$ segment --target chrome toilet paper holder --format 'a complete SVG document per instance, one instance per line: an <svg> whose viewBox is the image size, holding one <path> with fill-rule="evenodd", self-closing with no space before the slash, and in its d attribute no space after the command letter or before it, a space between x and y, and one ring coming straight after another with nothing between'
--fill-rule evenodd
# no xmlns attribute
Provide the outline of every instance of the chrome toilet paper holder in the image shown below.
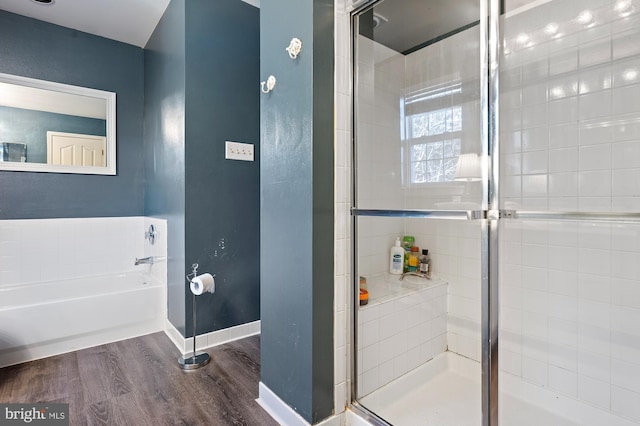
<svg viewBox="0 0 640 426"><path fill-rule="evenodd" d="M181 368L185 370L192 370L197 369L206 365L210 362L211 359L208 353L204 352L196 353L196 295L193 293L193 303L192 307L193 317L193 351L191 356L184 355L179 358L178 362ZM197 270L199 266L196 262L192 266L192 272L186 275L187 285L191 285L191 280L197 276Z"/></svg>

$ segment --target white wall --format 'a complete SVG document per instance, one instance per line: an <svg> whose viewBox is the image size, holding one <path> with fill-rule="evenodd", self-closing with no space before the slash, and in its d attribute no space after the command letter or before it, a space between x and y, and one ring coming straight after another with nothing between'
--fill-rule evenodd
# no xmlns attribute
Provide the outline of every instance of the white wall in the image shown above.
<svg viewBox="0 0 640 426"><path fill-rule="evenodd" d="M102 275L138 271L147 271L162 282L166 282L166 221L159 219L138 217L50 219L0 220L0 285L16 285L44 281L60 280L97 275ZM164 256L155 266L144 265L134 266L135 258L149 255ZM158 230L158 236L153 246L143 237L150 223L154 223Z"/></svg>
<svg viewBox="0 0 640 426"><path fill-rule="evenodd" d="M358 346L357 357L358 399L389 383L447 350L447 283L439 282L431 286L421 288L416 291L409 291L381 300L370 300L369 304L359 308L358 323Z"/></svg>

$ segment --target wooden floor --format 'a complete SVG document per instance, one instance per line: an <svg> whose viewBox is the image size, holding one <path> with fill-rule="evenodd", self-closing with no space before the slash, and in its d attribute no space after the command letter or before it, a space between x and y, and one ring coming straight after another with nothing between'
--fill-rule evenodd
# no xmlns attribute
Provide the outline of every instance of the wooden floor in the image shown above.
<svg viewBox="0 0 640 426"><path fill-rule="evenodd" d="M278 425L256 402L260 372L260 341L258 335L210 349L211 362L200 370L182 371L177 362L179 352L163 332L100 346L0 369L0 403L69 402L70 425Z"/></svg>

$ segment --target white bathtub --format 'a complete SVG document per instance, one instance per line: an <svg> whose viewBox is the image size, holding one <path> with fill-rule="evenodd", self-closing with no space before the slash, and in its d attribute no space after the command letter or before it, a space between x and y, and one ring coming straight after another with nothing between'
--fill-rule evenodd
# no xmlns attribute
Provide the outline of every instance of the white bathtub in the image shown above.
<svg viewBox="0 0 640 426"><path fill-rule="evenodd" d="M10 365L163 330L166 313L166 291L161 283L146 275L137 273L129 273L65 280L12 285L0 287L0 367Z"/></svg>

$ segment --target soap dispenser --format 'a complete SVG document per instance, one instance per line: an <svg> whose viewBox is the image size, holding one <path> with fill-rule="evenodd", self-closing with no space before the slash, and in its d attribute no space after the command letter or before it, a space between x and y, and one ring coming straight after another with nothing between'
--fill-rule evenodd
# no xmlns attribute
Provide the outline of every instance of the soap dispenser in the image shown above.
<svg viewBox="0 0 640 426"><path fill-rule="evenodd" d="M390 250L389 273L395 275L400 275L403 273L404 257L405 250L401 245L400 238L398 237L395 242L394 246Z"/></svg>

